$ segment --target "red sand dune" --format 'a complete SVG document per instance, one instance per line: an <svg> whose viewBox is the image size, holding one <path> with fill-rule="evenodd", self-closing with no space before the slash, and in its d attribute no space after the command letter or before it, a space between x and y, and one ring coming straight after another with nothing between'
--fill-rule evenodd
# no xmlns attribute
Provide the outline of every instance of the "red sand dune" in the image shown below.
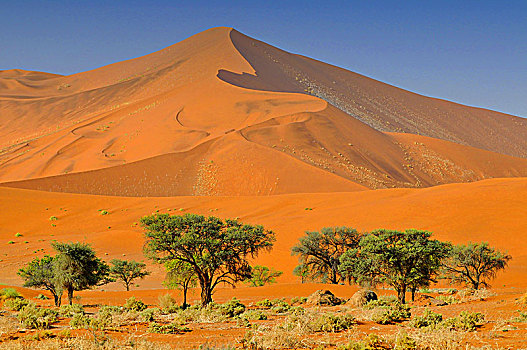
<svg viewBox="0 0 527 350"><path fill-rule="evenodd" d="M317 230L325 226L344 225L355 227L361 231L382 228L398 229L413 228L432 230L436 238L457 243L472 241L488 241L491 245L507 250L513 257L509 267L495 282L494 286L526 286L524 277L527 272L527 244L524 238L527 227L527 178L494 179L465 184L451 184L422 189L392 189L343 193L296 194L268 196L200 197L193 196L164 198L131 198L43 192L39 191L8 188L0 188L0 236L4 242L0 244L0 281L10 284L21 284L20 280L14 273L22 264L36 256L51 252L50 241L54 239L61 241L83 241L92 243L100 255L106 260L122 257L142 260L143 230L134 224L143 216L157 211L178 214L190 212L223 217L236 217L245 222L261 224L276 231L277 241L272 252L261 255L256 262L274 267L284 272L281 282L298 281L291 273L298 260L290 255L290 249L307 230ZM145 287L159 287L163 275L160 268L152 268L156 272L141 285ZM109 215L100 215L99 209L109 210ZM51 222L50 216L56 216L59 220ZM15 238L17 232L23 233L23 237ZM16 244L6 244L11 239Z"/></svg>
<svg viewBox="0 0 527 350"><path fill-rule="evenodd" d="M139 58L68 76L14 70L0 72L0 181L14 187L80 193L133 196L214 195L262 195L287 193L353 191L366 188L423 187L446 183L474 181L494 177L527 176L526 156L527 124L523 119L419 96L344 70L282 51L247 37L229 28L213 28L158 52ZM441 142L430 138L389 134L385 130L427 135L446 140ZM244 180L234 183L233 176Z"/></svg>

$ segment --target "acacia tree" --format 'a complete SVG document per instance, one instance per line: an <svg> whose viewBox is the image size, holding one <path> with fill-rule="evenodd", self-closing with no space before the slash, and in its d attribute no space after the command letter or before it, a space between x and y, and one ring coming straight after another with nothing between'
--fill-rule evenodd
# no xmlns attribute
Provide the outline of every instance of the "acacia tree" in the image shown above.
<svg viewBox="0 0 527 350"><path fill-rule="evenodd" d="M53 268L54 280L57 285L67 291L68 299L70 305L73 303L73 292L88 289L96 286L105 284L112 281L109 277L109 266L103 261L98 258L90 245L78 242L72 243L67 243L53 242L52 246L58 253L54 258Z"/></svg>
<svg viewBox="0 0 527 350"><path fill-rule="evenodd" d="M512 257L505 252L502 252L490 246L485 242L482 243L469 243L466 245L460 245L454 246L449 257L445 261L443 267L444 277L450 279L451 283L463 283L476 290L482 287L489 287L488 280L495 278L498 271L505 269Z"/></svg>
<svg viewBox="0 0 527 350"><path fill-rule="evenodd" d="M130 290L130 286L134 280L138 279L142 279L150 274L146 269L146 264L132 260L131 261L115 259L109 262L112 264L109 271L110 277L121 282L125 287L128 292Z"/></svg>
<svg viewBox="0 0 527 350"><path fill-rule="evenodd" d="M198 281L193 267L188 263L177 260L166 261L165 266L167 273L166 278L164 284L169 288L175 288L183 290L183 301L182 306L184 309L188 307L187 301L187 297L188 289L196 286Z"/></svg>
<svg viewBox="0 0 527 350"><path fill-rule="evenodd" d="M251 274L253 274L246 282L252 286L257 287L264 286L265 284L276 283L276 278L282 275L283 273L282 271L278 271L273 268L268 268L270 267L257 265L252 268Z"/></svg>
<svg viewBox="0 0 527 350"><path fill-rule="evenodd" d="M25 281L23 287L38 288L48 290L53 295L55 306L61 306L61 299L63 292L62 287L56 283L53 265L55 261L54 257L47 255L41 258L36 258L27 264L26 267L19 269L18 274Z"/></svg>
<svg viewBox="0 0 527 350"><path fill-rule="evenodd" d="M327 227L319 231L306 231L306 235L300 238L298 244L292 248L292 255L299 255L299 265L295 270L298 272L308 272L308 275L302 274L302 278L307 277L314 280L318 279L322 281L337 284L344 280L339 268L341 255L350 249L354 249L358 246L361 236L355 229L347 227Z"/></svg>
<svg viewBox="0 0 527 350"><path fill-rule="evenodd" d="M300 264L296 266L293 271L293 274L300 277L301 279L301 283L305 283L310 277L309 268L303 264Z"/></svg>
<svg viewBox="0 0 527 350"><path fill-rule="evenodd" d="M407 230L403 232L380 229L367 235L360 241L359 248L347 251L341 258L341 273L361 284L367 284L371 285L382 284L391 285L397 292L399 301L404 304L407 288L420 284L432 278L440 268L442 259L447 256L450 244L430 239L431 233L426 231L412 230Z"/></svg>
<svg viewBox="0 0 527 350"><path fill-rule="evenodd" d="M201 290L201 302L204 307L212 301L212 292L219 283L231 284L234 288L235 283L251 277L251 268L247 259L256 257L261 250L270 250L275 240L274 233L259 226L243 224L235 220L228 219L224 221L215 217L208 217L192 214L188 214L181 216L171 216L167 214L155 214L155 215L143 217L141 223L145 230L145 255L159 263L163 263L174 260L188 263L193 269L198 279Z"/></svg>

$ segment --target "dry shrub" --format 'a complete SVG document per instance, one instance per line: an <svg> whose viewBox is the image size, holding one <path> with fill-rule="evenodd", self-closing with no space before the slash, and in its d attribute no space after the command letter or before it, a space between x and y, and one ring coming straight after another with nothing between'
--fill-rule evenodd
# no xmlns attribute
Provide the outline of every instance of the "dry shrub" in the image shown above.
<svg viewBox="0 0 527 350"><path fill-rule="evenodd" d="M0 315L0 337L7 334L15 332L18 330L19 326L18 322L15 316L2 315L1 317Z"/></svg>
<svg viewBox="0 0 527 350"><path fill-rule="evenodd" d="M413 330L407 335L416 342L415 343L418 349L435 350L454 350L463 348L463 345L466 333L461 331L451 330L439 327L441 328L424 328Z"/></svg>
<svg viewBox="0 0 527 350"><path fill-rule="evenodd" d="M248 332L243 342L247 346L254 348L262 349L297 348L308 347L315 344L306 335L318 332L339 332L351 328L356 323L354 317L348 313L327 313L316 310L305 310L304 312L290 315L285 318L283 322L276 324L272 326L264 325L259 326Z"/></svg>
<svg viewBox="0 0 527 350"><path fill-rule="evenodd" d="M158 304L160 309L165 313L173 313L180 309L174 297L171 295L167 293L168 294L160 295L158 298Z"/></svg>
<svg viewBox="0 0 527 350"><path fill-rule="evenodd" d="M517 299L516 303L523 307L527 307L527 293L524 294Z"/></svg>
<svg viewBox="0 0 527 350"><path fill-rule="evenodd" d="M103 342L96 343L91 336L84 336L82 337L66 338L57 338L37 340L30 340L16 341L0 343L0 350L74 350L156 350L168 350L172 347L168 344L150 342L133 336L123 339L114 339L108 338Z"/></svg>
<svg viewBox="0 0 527 350"><path fill-rule="evenodd" d="M366 304L370 302L378 299L376 294L372 291L370 290L362 289L358 291L348 300L349 301L345 304L355 307L362 307L366 305Z"/></svg>
<svg viewBox="0 0 527 350"><path fill-rule="evenodd" d="M401 331L397 335L386 336L381 336L373 334L366 335L362 340L355 340L344 346L337 348L339 350L387 350L391 349L406 350L455 350L465 348L463 344L465 333L447 330L443 328L437 329L420 329L409 332Z"/></svg>
<svg viewBox="0 0 527 350"><path fill-rule="evenodd" d="M487 289L480 289L476 290L472 289L463 289L459 291L458 291L457 295L458 299L462 302L477 301L483 301L490 297L494 296L497 294Z"/></svg>

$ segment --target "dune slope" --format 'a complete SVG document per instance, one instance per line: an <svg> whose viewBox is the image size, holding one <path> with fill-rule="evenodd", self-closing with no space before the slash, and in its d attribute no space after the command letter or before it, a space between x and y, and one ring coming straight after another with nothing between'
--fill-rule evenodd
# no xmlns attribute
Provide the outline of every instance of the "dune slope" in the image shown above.
<svg viewBox="0 0 527 350"><path fill-rule="evenodd" d="M522 119L422 97L347 71L277 49L247 37L229 28L214 28L150 55L67 76L15 70L0 72L0 182L7 186L52 191L125 196L223 195L262 195L315 192L333 192L396 187L424 187L447 183L473 181L495 177L527 176L527 159L522 158L527 147L527 125ZM331 94L322 95L322 86L332 85Z"/></svg>
<svg viewBox="0 0 527 350"><path fill-rule="evenodd" d="M524 286L527 266L527 244L523 234L527 228L527 178L494 179L465 184L451 184L422 189L393 189L339 193L295 194L268 196L199 196L152 198L112 197L57 193L0 187L0 236L3 242L0 246L0 280L4 283L21 285L14 271L33 257L51 253L50 240L91 242L105 260L121 257L142 260L143 233L137 223L140 217L156 212L175 214L194 213L224 217L236 217L245 222L264 225L276 232L277 241L272 252L259 256L257 262L285 272L280 282L293 282L298 280L291 273L298 259L290 255L290 249L306 230L318 230L324 226L347 225L363 231L378 228L400 229L415 228L433 231L436 238L456 243L487 241L492 245L508 251L513 257L509 267L494 284ZM163 276L162 269L151 266L154 275L141 284L144 288L159 287ZM100 215L100 209L108 210L109 215ZM50 216L57 216L57 221L49 221ZM14 237L18 231L22 237ZM15 244L6 244L11 239ZM122 288L116 284L111 288Z"/></svg>

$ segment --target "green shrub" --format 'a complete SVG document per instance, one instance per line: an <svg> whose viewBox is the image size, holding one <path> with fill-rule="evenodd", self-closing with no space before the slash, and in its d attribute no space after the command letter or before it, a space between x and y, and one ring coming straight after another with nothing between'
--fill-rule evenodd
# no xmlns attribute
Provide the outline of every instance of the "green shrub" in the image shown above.
<svg viewBox="0 0 527 350"><path fill-rule="evenodd" d="M442 301L449 305L458 303L461 301L452 295L438 295L435 299Z"/></svg>
<svg viewBox="0 0 527 350"><path fill-rule="evenodd" d="M123 307L128 310L132 311L136 311L139 312L145 310L147 307L147 305L143 302L140 300L138 300L134 297L129 297L131 298L127 299Z"/></svg>
<svg viewBox="0 0 527 350"><path fill-rule="evenodd" d="M62 317L72 317L77 314L83 314L85 313L82 305L78 304L71 304L73 305L65 304L67 305L62 305L59 310L59 315Z"/></svg>
<svg viewBox="0 0 527 350"><path fill-rule="evenodd" d="M277 314L284 313L285 313L290 310L291 306L283 299L274 299L272 302L271 312L272 311Z"/></svg>
<svg viewBox="0 0 527 350"><path fill-rule="evenodd" d="M154 315L160 311L158 308L153 308L149 309L146 309L141 312L139 317L140 317L141 320L145 322L150 322L155 320Z"/></svg>
<svg viewBox="0 0 527 350"><path fill-rule="evenodd" d="M346 313L320 313L312 322L311 326L315 332L338 332L349 329L357 323L354 316L350 314Z"/></svg>
<svg viewBox="0 0 527 350"><path fill-rule="evenodd" d="M48 300L49 298L43 294L38 294L35 298L35 299L42 300Z"/></svg>
<svg viewBox="0 0 527 350"><path fill-rule="evenodd" d="M427 308L423 314L424 315L418 316L416 317L411 320L410 325L416 328L431 327L435 327L439 325L442 321L443 319L442 315L434 312L428 309Z"/></svg>
<svg viewBox="0 0 527 350"><path fill-rule="evenodd" d="M1 299L5 300L7 299L22 298L22 297L16 289L12 288L5 288L0 291L0 295Z"/></svg>
<svg viewBox="0 0 527 350"><path fill-rule="evenodd" d="M220 312L224 315L231 318L238 316L244 312L246 307L238 299L234 298L229 301L228 302L221 305L219 307Z"/></svg>
<svg viewBox="0 0 527 350"><path fill-rule="evenodd" d="M374 309L380 307L389 307L395 304L399 303L399 302L395 296L381 296L376 300L372 300L365 304L364 307L366 309Z"/></svg>
<svg viewBox="0 0 527 350"><path fill-rule="evenodd" d="M51 221L56 221L59 219L55 216L52 216L48 219Z"/></svg>
<svg viewBox="0 0 527 350"><path fill-rule="evenodd" d="M376 334L370 334L365 336L363 340L353 341L346 345L338 347L337 350L386 350L394 348L388 344L384 341Z"/></svg>
<svg viewBox="0 0 527 350"><path fill-rule="evenodd" d="M242 315L241 313L240 317L247 320L267 320L267 314L264 312L260 310L246 310Z"/></svg>
<svg viewBox="0 0 527 350"><path fill-rule="evenodd" d="M101 210L100 214L101 212L101 215L107 215L110 213L106 210Z"/></svg>
<svg viewBox="0 0 527 350"><path fill-rule="evenodd" d="M447 319L442 323L444 327L451 329L459 330L464 331L474 331L477 327L481 325L484 320L484 315L478 312L474 312L462 311L459 316Z"/></svg>
<svg viewBox="0 0 527 350"><path fill-rule="evenodd" d="M512 322L523 323L527 322L527 313L520 311L519 312L519 316L515 317L511 319Z"/></svg>
<svg viewBox="0 0 527 350"><path fill-rule="evenodd" d="M381 324L391 324L404 321L409 318L411 314L407 305L401 304L398 300L389 306L384 306L375 308L373 313L371 317L372 321Z"/></svg>
<svg viewBox="0 0 527 350"><path fill-rule="evenodd" d="M90 317L85 314L79 313L74 314L70 321L70 326L73 328L83 328L95 330L103 330L108 327L112 324L112 308L107 307L105 308L101 308L95 316Z"/></svg>
<svg viewBox="0 0 527 350"><path fill-rule="evenodd" d="M34 303L29 303L28 305L24 306L21 310L18 315L18 319L25 328L34 329L49 329L52 323L56 322L58 319L58 312L54 310L42 308L37 307Z"/></svg>
<svg viewBox="0 0 527 350"><path fill-rule="evenodd" d="M306 311L303 307L299 306L294 306L290 308L289 312L294 315L303 315Z"/></svg>
<svg viewBox="0 0 527 350"><path fill-rule="evenodd" d="M174 313L178 310L180 309L176 301L171 295L167 293L168 294L160 295L158 298L158 304L161 310L165 313Z"/></svg>
<svg viewBox="0 0 527 350"><path fill-rule="evenodd" d="M74 314L69 323L70 327L75 329L88 328L88 326L90 322L90 318L84 314L80 313L75 313L77 314Z"/></svg>
<svg viewBox="0 0 527 350"><path fill-rule="evenodd" d="M269 309L270 308L274 305L273 304L269 299L265 299L260 301L259 301L255 304L257 307Z"/></svg>
<svg viewBox="0 0 527 350"><path fill-rule="evenodd" d="M293 297L291 300L291 304L302 304L306 303L308 298L306 297Z"/></svg>
<svg viewBox="0 0 527 350"><path fill-rule="evenodd" d="M148 332L152 333L167 334L178 334L190 331L188 328L176 323L166 324L161 324L154 322L153 322L149 324Z"/></svg>
<svg viewBox="0 0 527 350"><path fill-rule="evenodd" d="M4 307L14 311L19 311L23 308L29 304L29 301L25 299L21 298L15 298L13 299L7 299L4 303Z"/></svg>
<svg viewBox="0 0 527 350"><path fill-rule="evenodd" d="M16 233L15 236L15 237L19 237L24 236L20 233Z"/></svg>
<svg viewBox="0 0 527 350"><path fill-rule="evenodd" d="M291 307L284 299L274 299L272 300L266 299L256 302L256 306L260 308L271 309L273 312L278 313L284 313L288 311Z"/></svg>

